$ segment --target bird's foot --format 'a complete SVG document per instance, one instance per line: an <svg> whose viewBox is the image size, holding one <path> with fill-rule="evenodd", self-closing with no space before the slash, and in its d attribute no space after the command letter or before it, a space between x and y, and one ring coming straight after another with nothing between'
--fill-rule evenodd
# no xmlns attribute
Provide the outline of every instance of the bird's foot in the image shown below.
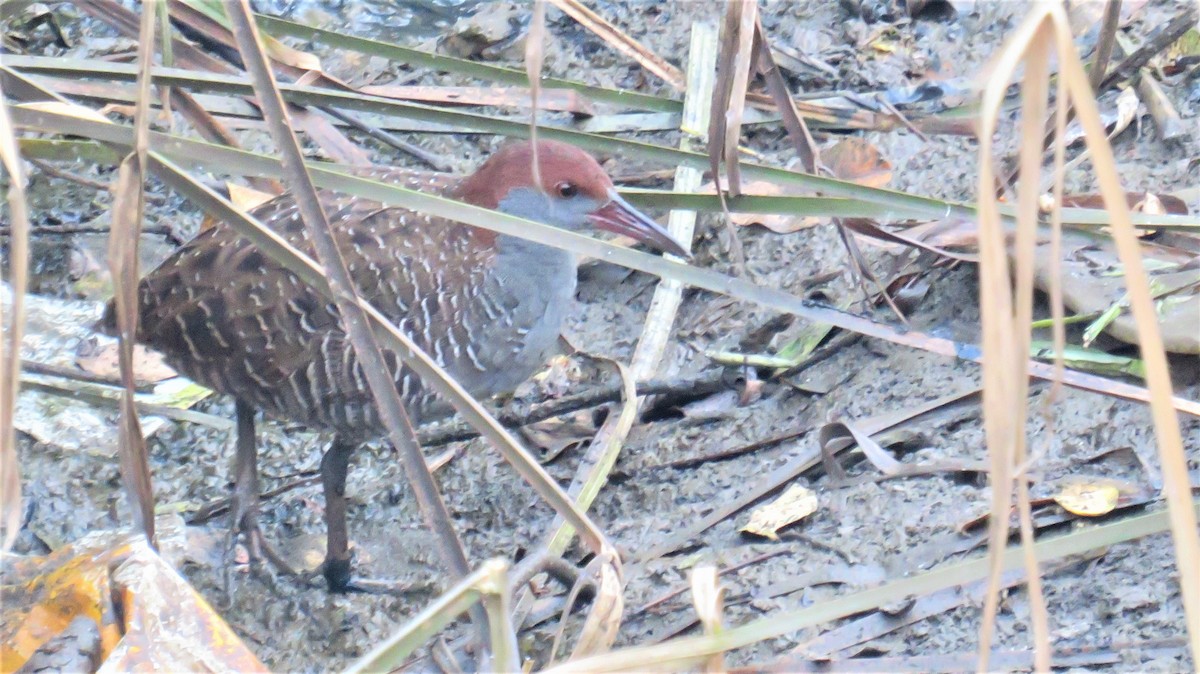
<svg viewBox="0 0 1200 674"><path fill-rule="evenodd" d="M265 560L277 574L285 576L297 576L296 572L268 541L262 532L258 521L257 498L247 499L235 494L231 507L232 524L230 528L225 560L225 582L227 593L230 586L230 570L238 565L237 550L239 541L243 542L246 553L246 561L253 576L268 582L274 581L270 573L265 573Z"/></svg>
<svg viewBox="0 0 1200 674"><path fill-rule="evenodd" d="M408 589L408 585L400 582L375 579L354 578L352 572L352 558L341 559L327 558L318 570L324 576L328 591L332 593L357 593L399 596L404 594Z"/></svg>

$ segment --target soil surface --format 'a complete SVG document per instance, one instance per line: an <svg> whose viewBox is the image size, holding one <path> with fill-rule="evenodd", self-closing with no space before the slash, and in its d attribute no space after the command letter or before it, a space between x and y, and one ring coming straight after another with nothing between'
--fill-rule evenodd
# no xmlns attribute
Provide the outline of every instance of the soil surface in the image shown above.
<svg viewBox="0 0 1200 674"><path fill-rule="evenodd" d="M706 562L723 569L728 626L811 604L929 568L973 548L979 531L961 532L971 519L987 511L990 492L981 473L946 469L887 480L868 462L848 458L845 478L833 479L819 466L790 481L817 493L818 510L771 541L743 533L749 507L700 532L701 518L737 501L778 468L818 448L817 428L834 418L859 425L979 386L979 369L972 364L878 341L851 341L789 382L768 380L754 400L740 406L733 393L662 400L634 429L592 513L623 553L626 615L616 646L648 643L698 631L689 592L645 606L688 582L691 568ZM190 527L184 573L272 670L339 670L388 636L447 586L436 553L392 450L372 446L355 454L348 486L350 530L360 575L404 583L401 596L329 595L319 583L257 578L235 565L227 587L222 560L227 524L222 517ZM827 65L787 74L796 91L883 91L931 79L975 79L1023 15L1024 3L968 3L911 21L885 17L894 2L764 3L762 22L771 41ZM1044 577L1053 639L1063 649L1183 637L1183 618L1170 538L1158 535L1114 547L1098 558L1051 566ZM1109 478L1157 503L1161 479L1148 409L1140 404L1068 389L1030 423L1031 450L1039 456L1034 497L1050 496L1069 479ZM112 453L71 449L24 435L20 452L30 519L17 551L40 554L93 530L128 522ZM472 561L518 558L536 546L552 525L553 513L486 442L470 441L436 475ZM747 278L804 296L818 291L830 302L894 322L889 308L864 309L835 226L827 222L789 234L738 227ZM687 291L659 377L682 379L713 367L705 351L771 352L808 327L769 310L704 292ZM347 31L427 48L476 24L512 29L481 56L520 67L522 15L504 3L425 3L391 31L378 3L280 3L298 20L325 17ZM582 352L627 361L637 341L656 279L594 264L582 267L578 306L564 336ZM815 639L835 624L810 629L731 653L729 663L770 663L803 644L810 655L927 655L972 652L978 643L980 604L970 601L856 646L824 645ZM153 436L150 447L158 503L196 506L229 495L233 434L199 424L173 421ZM976 187L976 143L968 137L899 131L862 133L893 165L892 189L969 202ZM562 14L549 9L546 74L670 96L673 91ZM890 448L905 465L987 461L978 399L969 398L889 435ZM684 69L692 22L722 20L717 2L601 2L587 4L658 54ZM1113 141L1129 189L1171 192L1200 184L1196 137L1171 146L1158 141L1148 116ZM34 293L89 302L78 306L97 315L105 289L87 283L103 265L103 235L37 237ZM962 265L926 272L927 293L906 306L913 328L977 343L979 322L975 268ZM290 560L312 569L324 548L320 485L306 484L264 502L262 528ZM315 472L327 440L292 423L259 423L263 486L268 490ZM107 226L109 196L36 171L31 186L35 224ZM312 45L295 43L322 56L331 72L354 72L363 83L480 84L376 59L364 64ZM500 142L488 136L414 134L406 138L466 172ZM537 624L523 632L522 644L540 666L549 652L565 595L551 582L533 609ZM1004 595L997 628L997 648L1023 650L1030 646L1028 595L1020 588ZM156 183L147 221L188 236L200 226L197 211ZM79 56L126 49L129 43L63 9L62 24ZM732 270L730 236L718 217L699 219L696 265ZM1192 671L1184 649L1128 647L1110 669ZM795 154L779 126L748 127L742 142L770 165L787 166ZM885 279L914 256L862 242L868 262ZM1130 19L1129 32L1141 36L1173 14L1172 3L1144 6ZM545 465L554 478L569 484L585 448L575 442ZM1193 129L1200 98L1195 82L1165 89ZM1200 398L1194 359L1176 358L1177 394ZM1181 416L1194 480L1200 455L1200 423ZM162 235L146 234L143 264L152 265L173 247ZM622 176L664 167L618 157L607 160L611 172ZM719 460L703 458L791 433L799 436ZM423 167L417 161L366 142L379 162ZM218 398L200 403L198 410L231 420L233 402ZM677 132L627 135L674 146ZM79 164L68 169L110 181L113 172ZM1030 409L1041 411L1049 389L1034 387ZM1092 177L1081 171L1071 189L1091 190ZM467 632L459 624L446 632L448 645ZM62 352L69 363L76 345L63 340ZM824 147L843 136L817 132ZM45 40L46 54L64 51ZM415 669L436 668L425 658Z"/></svg>

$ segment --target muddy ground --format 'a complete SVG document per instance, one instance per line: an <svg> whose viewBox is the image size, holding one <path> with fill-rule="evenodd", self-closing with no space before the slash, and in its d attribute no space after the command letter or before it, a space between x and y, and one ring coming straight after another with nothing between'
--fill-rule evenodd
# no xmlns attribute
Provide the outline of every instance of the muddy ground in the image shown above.
<svg viewBox="0 0 1200 674"><path fill-rule="evenodd" d="M818 493L819 510L772 542L738 533L748 514L735 515L690 540L674 555L643 559L651 548L751 489L764 475L817 445L815 432L728 459L678 467L668 465L818 425L835 416L854 421L903 410L979 385L977 366L885 343L860 340L805 372L810 391L770 382L759 400L741 407L710 400L707 409L661 409L634 429L610 482L593 508L595 517L624 553L627 614L617 645L643 644L695 630L687 592L646 612L641 606L686 582L690 568L703 561L723 568L758 560L721 578L728 591L728 625L807 605L928 567L966 540L958 526L987 509L989 492L982 476L961 471L836 486L819 468L797 480ZM434 549L391 451L374 448L357 453L349 483L350 525L361 575L405 581L411 589L401 597L339 596L283 578L267 584L237 567L227 593L218 557L226 523L220 519L189 528L190 556L182 570L273 670L314 671L341 668L392 632L445 586ZM766 3L762 22L771 39L826 61L838 74L791 74L793 85L808 91L888 89L923 76L974 78L1023 14L1022 3L980 3L961 14L948 11L913 22L868 22L847 3ZM1090 646L1181 637L1183 621L1169 537L1160 535L1112 548L1100 558L1059 567L1045 577L1053 636L1059 647ZM1033 449L1043 453L1035 495L1044 497L1068 476L1102 475L1154 493L1160 485L1148 409L1138 404L1069 389L1053 405L1053 424L1034 414L1030 427ZM23 437L21 455L31 518L19 549L34 553L125 520L115 459L98 452L72 451ZM553 514L487 444L474 440L437 475L472 560L514 558L537 544ZM767 350L798 334L803 325L778 326L776 313L702 292L688 291L659 376L680 378L712 367L703 350ZM803 295L813 290L811 278L834 303L858 298L836 230L827 223L786 236L751 227L738 230L749 277ZM633 351L654 279L594 266L583 269L577 311L566 333L572 344L590 353L624 360ZM155 435L150 448L159 503L204 503L227 494L233 451L232 435L198 425L174 422ZM864 134L893 163L895 189L955 200L974 199L976 143L962 136L920 137L901 131ZM556 11L550 10L547 74L665 94L670 90ZM690 25L697 20L720 22L720 6L706 2L588 3L667 60L684 67ZM1117 137L1116 152L1130 189L1175 190L1197 186L1199 144L1163 145L1148 122ZM986 459L978 405L972 403L912 425L896 456L906 463ZM977 285L972 266L928 273L929 294L909 312L914 328L977 342ZM971 602L871 641L864 654L915 655L970 652L978 643L979 607ZM309 485L271 499L263 505L264 530L290 558L311 562L321 549L322 503L319 486ZM347 16L348 29L420 46L432 46L461 17L507 11L498 3L452 7L419 30L389 34L377 3L311 3L296 17ZM326 439L289 424L260 423L264 487L269 489L317 466ZM108 198L36 172L32 184L35 223L104 221ZM104 249L83 237L38 239L36 292L63 297L81 293L65 274ZM432 135L410 138L468 171L497 141L489 137ZM1029 646L1028 603L1024 591L1012 591L1002 601L997 647L1023 650ZM1132 647L1110 670L1186 671L1194 668L1180 648ZM730 245L717 218L701 217L696 264L729 270ZM730 663L767 663L821 634L826 625L735 652ZM166 202L150 207L149 221L192 233L200 221L194 211L156 185ZM779 127L748 129L744 143L778 166L793 158ZM434 85L471 82L372 61L365 69L380 84L401 76ZM1195 125L1200 98L1193 85L1167 89L1187 123ZM1178 394L1200 397L1194 359L1176 359ZM564 485L571 479L583 450L576 445L546 466ZM77 43L112 39L102 26L68 19L64 24ZM531 652L544 656L558 620L547 620L524 634ZM1139 36L1170 14L1170 3L1143 8L1130 26ZM1200 458L1200 423L1182 419L1193 473ZM893 29L894 53L869 49L868 37ZM609 169L627 175L658 166L613 159ZM199 408L232 418L231 401L213 399ZM166 255L170 244L147 235L147 258ZM868 256L881 270L893 263L890 254L868 246ZM771 591L800 576L813 582L782 595ZM414 165L413 159L377 150L378 161ZM519 66L520 45L493 54ZM660 132L642 137L674 146L678 135ZM853 464L850 477L875 475L867 464ZM1074 183L1087 190L1092 180L1085 172ZM327 66L352 67L327 54ZM76 167L106 180L112 174Z"/></svg>

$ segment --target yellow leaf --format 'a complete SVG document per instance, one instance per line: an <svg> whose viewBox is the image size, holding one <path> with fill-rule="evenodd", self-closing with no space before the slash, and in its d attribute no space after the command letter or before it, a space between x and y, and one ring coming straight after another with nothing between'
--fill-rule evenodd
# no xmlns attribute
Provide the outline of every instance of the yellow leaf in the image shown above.
<svg viewBox="0 0 1200 674"><path fill-rule="evenodd" d="M753 511L748 523L740 530L778 541L777 530L796 522L814 512L818 506L818 500L815 493L807 488L799 485L793 485L776 500Z"/></svg>
<svg viewBox="0 0 1200 674"><path fill-rule="evenodd" d="M276 195L236 184L237 183L227 182L231 202L243 210L248 211L276 197Z"/></svg>
<svg viewBox="0 0 1200 674"><path fill-rule="evenodd" d="M1067 511L1080 516L1099 516L1109 513L1116 507L1120 494L1119 489L1113 485L1082 482L1067 485L1054 496L1054 500Z"/></svg>

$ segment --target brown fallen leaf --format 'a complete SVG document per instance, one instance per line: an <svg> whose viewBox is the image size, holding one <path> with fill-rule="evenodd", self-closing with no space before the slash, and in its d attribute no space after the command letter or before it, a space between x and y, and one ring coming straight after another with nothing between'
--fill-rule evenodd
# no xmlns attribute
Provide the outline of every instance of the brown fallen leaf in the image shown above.
<svg viewBox="0 0 1200 674"><path fill-rule="evenodd" d="M875 188L882 188L889 184L892 178L892 166L876 147L864 139L857 137L848 137L822 152L822 158L834 175L840 179Z"/></svg>
<svg viewBox="0 0 1200 674"><path fill-rule="evenodd" d="M544 463L552 461L564 451L592 440L598 430L593 414L588 410L567 416L557 417L521 427L518 432L532 446L541 449L539 460Z"/></svg>
<svg viewBox="0 0 1200 674"><path fill-rule="evenodd" d="M805 486L793 485L774 501L758 508L753 511L747 524L739 530L773 540L778 540L777 531L806 517L817 510L818 502L816 494Z"/></svg>
<svg viewBox="0 0 1200 674"><path fill-rule="evenodd" d="M230 197L230 201L235 205L244 210L249 211L266 202L272 199L277 195L240 185L229 181L227 185Z"/></svg>
<svg viewBox="0 0 1200 674"><path fill-rule="evenodd" d="M1084 315L1099 314L1122 302L1126 292L1126 280L1112 241L1105 237L1075 230L1065 230L1062 241L1063 258L1056 263L1051 257L1051 246L1047 243L1040 243L1035 252L1035 284L1039 290L1048 291L1055 276L1061 280L1064 303L1074 313ZM1200 322L1200 274L1194 266L1194 254L1144 241L1141 245L1144 262L1154 283L1161 291L1157 293L1158 317L1166 350L1171 353L1200 354L1200 332L1195 328ZM1103 328L1106 333L1126 343L1137 344L1138 330L1131 313L1125 309Z"/></svg>

